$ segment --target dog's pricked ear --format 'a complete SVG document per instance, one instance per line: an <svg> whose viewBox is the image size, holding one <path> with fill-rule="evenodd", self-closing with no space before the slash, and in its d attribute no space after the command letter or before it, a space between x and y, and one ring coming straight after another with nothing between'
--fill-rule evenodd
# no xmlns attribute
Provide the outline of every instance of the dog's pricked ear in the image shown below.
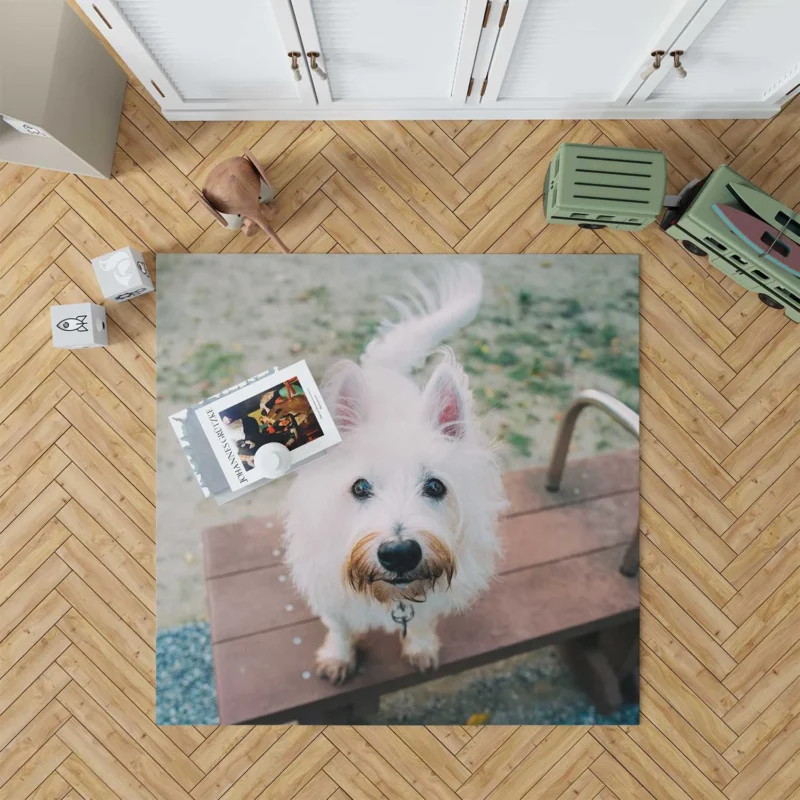
<svg viewBox="0 0 800 800"><path fill-rule="evenodd" d="M354 362L347 360L342 360L331 368L325 378L324 395L329 405L331 413L338 428L342 431L352 430L365 418L367 410L366 406L367 396L366 384L361 368Z"/></svg>
<svg viewBox="0 0 800 800"><path fill-rule="evenodd" d="M469 413L469 396L465 375L455 362L448 358L435 369L424 391L424 401L426 412L434 427L450 439L462 439L466 436Z"/></svg>

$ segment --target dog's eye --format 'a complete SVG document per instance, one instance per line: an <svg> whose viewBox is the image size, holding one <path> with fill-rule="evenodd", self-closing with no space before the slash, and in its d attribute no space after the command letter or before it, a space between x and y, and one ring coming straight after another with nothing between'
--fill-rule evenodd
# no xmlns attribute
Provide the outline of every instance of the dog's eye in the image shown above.
<svg viewBox="0 0 800 800"><path fill-rule="evenodd" d="M447 491L445 486L442 481L436 478L429 478L424 483L422 487L422 494L427 497L438 500L444 497Z"/></svg>
<svg viewBox="0 0 800 800"><path fill-rule="evenodd" d="M373 488L371 483L367 479L361 478L356 480L351 487L351 492L355 498L362 500L373 496Z"/></svg>

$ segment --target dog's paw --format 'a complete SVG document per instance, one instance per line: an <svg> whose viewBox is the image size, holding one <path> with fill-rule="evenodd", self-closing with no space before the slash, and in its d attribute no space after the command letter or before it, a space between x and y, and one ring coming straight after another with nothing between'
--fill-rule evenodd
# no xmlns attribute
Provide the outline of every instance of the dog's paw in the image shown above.
<svg viewBox="0 0 800 800"><path fill-rule="evenodd" d="M407 640L404 644L403 649L403 657L417 670L423 672L434 669L438 666L439 660L439 648L438 643L432 643L427 641L415 642Z"/></svg>
<svg viewBox="0 0 800 800"><path fill-rule="evenodd" d="M351 660L345 660L328 657L318 657L316 662L317 676L334 684L340 684L346 681L353 673L356 667L355 655Z"/></svg>
<svg viewBox="0 0 800 800"><path fill-rule="evenodd" d="M316 652L316 670L318 676L334 684L340 684L347 680L355 671L357 664L357 654L354 637L346 634L336 629L329 629L322 645Z"/></svg>

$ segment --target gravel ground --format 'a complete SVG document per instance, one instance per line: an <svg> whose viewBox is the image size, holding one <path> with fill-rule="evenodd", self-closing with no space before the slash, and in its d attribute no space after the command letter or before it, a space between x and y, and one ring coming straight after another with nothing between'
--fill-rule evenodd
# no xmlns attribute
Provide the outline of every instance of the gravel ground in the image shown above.
<svg viewBox="0 0 800 800"><path fill-rule="evenodd" d="M510 725L597 724L639 724L639 705L626 704L612 715L602 715L597 712L560 659L555 648L546 647L539 650L449 677L430 681L419 686L383 696L377 713L361 721L366 724L442 725L465 724L472 715L482 715L484 724ZM208 623L192 623L158 633L157 641L157 700L156 719L158 724L218 724Z"/></svg>
<svg viewBox="0 0 800 800"><path fill-rule="evenodd" d="M156 721L158 725L219 724L211 652L209 623L205 622L194 622L157 633L156 652Z"/></svg>

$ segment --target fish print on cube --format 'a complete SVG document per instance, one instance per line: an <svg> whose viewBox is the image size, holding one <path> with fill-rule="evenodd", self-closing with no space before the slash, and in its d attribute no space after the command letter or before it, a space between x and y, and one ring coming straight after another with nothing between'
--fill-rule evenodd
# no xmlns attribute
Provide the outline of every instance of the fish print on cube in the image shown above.
<svg viewBox="0 0 800 800"><path fill-rule="evenodd" d="M128 246L119 250L96 257L92 261L96 276L104 298L120 302L126 301L154 290L154 286L142 254Z"/></svg>

